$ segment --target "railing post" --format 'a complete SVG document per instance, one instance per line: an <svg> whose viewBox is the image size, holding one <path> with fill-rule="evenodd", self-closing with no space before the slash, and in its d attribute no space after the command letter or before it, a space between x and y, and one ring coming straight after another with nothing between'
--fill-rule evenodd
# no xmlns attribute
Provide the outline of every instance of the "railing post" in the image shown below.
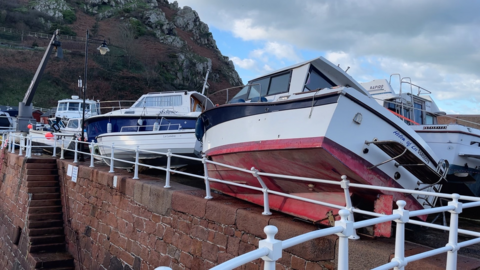
<svg viewBox="0 0 480 270"><path fill-rule="evenodd" d="M168 149L167 154L167 161L166 178L166 182L164 188L170 188L170 175L171 159L171 149Z"/></svg>
<svg viewBox="0 0 480 270"><path fill-rule="evenodd" d="M26 144L26 156L27 158L31 158L31 135L29 135L25 138L27 139Z"/></svg>
<svg viewBox="0 0 480 270"><path fill-rule="evenodd" d="M24 139L24 138L23 134L20 135L19 150L19 156L22 156L23 155Z"/></svg>
<svg viewBox="0 0 480 270"><path fill-rule="evenodd" d="M5 138L5 133L2 133L2 137L1 142L2 143L0 147L1 150L5 149L4 148L4 143L6 139Z"/></svg>
<svg viewBox="0 0 480 270"><path fill-rule="evenodd" d="M94 141L93 138L90 144L90 149L91 155L90 155L91 157L90 166L88 166L93 168L94 166Z"/></svg>
<svg viewBox="0 0 480 270"><path fill-rule="evenodd" d="M258 170L253 167L252 166L251 170L254 177L256 177L262 187L263 191L264 203L264 212L262 212L262 215L271 215L272 213L270 212L269 203L268 192L268 188L265 184L261 178L258 174Z"/></svg>
<svg viewBox="0 0 480 270"><path fill-rule="evenodd" d="M7 144L8 144L8 148L7 152L10 152L11 151L11 147L12 135L10 132L8 135Z"/></svg>
<svg viewBox="0 0 480 270"><path fill-rule="evenodd" d="M52 157L55 157L56 155L57 138L57 135L53 134L54 138L53 136L54 141L53 152Z"/></svg>
<svg viewBox="0 0 480 270"><path fill-rule="evenodd" d="M109 173L114 173L114 143L112 143L111 148L110 166L110 170Z"/></svg>
<svg viewBox="0 0 480 270"><path fill-rule="evenodd" d="M262 257L264 261L264 270L275 270L276 261L282 257L282 241L274 239L278 231L277 227L271 225L267 225L264 229L265 234L268 235L266 239L259 241L259 248L267 248L271 251L267 255Z"/></svg>
<svg viewBox="0 0 480 270"><path fill-rule="evenodd" d="M343 231L336 234L339 236L338 257L338 270L349 270L349 263L348 242L348 238L352 235L354 230L353 227L353 222L348 220L350 213L347 209L342 209L338 212L342 219L335 221L335 227L339 226L343 227Z"/></svg>
<svg viewBox="0 0 480 270"><path fill-rule="evenodd" d="M458 201L459 197L459 194L452 194L452 201L448 203L449 206L453 206L456 208L449 211L451 215L449 235L449 241L447 245L448 246L452 247L452 250L447 252L447 257L446 270L452 270L457 269L457 253L459 249L457 245L458 243L458 220L459 214L463 211L462 203Z"/></svg>
<svg viewBox="0 0 480 270"><path fill-rule="evenodd" d="M207 163L207 159L205 154L203 154L202 162L204 165L204 178L206 191L206 195L205 199L212 199L210 187L208 172Z"/></svg>
<svg viewBox="0 0 480 270"><path fill-rule="evenodd" d="M63 160L64 158L64 145L65 137L62 137L61 148L61 152L60 159Z"/></svg>
<svg viewBox="0 0 480 270"><path fill-rule="evenodd" d="M135 160L134 175L133 179L139 179L138 175L139 165L139 147L137 144L136 151L136 155Z"/></svg>
<svg viewBox="0 0 480 270"><path fill-rule="evenodd" d="M405 261L405 225L409 220L409 211L404 209L406 202L402 200L397 201L398 209L393 210L393 214L397 214L400 215L400 218L395 220L396 224L395 252L394 257L392 260L397 262L398 266L393 269L398 270L403 270L407 264Z"/></svg>
<svg viewBox="0 0 480 270"><path fill-rule="evenodd" d="M11 140L11 147L12 145L11 149L11 153L14 153L15 151L15 137L17 137L13 134L12 133Z"/></svg>
<svg viewBox="0 0 480 270"><path fill-rule="evenodd" d="M77 159L78 153L78 138L75 138L74 155L74 161L72 162L77 163L78 163L78 157Z"/></svg>
<svg viewBox="0 0 480 270"><path fill-rule="evenodd" d="M346 204L346 208L350 213L348 219L349 221L354 222L353 207L351 200L349 189L349 185L350 183L348 179L347 181L347 176L342 174L341 179L342 177L341 186L344 190ZM356 230L354 228L352 235L348 239L357 240L361 238L356 234Z"/></svg>

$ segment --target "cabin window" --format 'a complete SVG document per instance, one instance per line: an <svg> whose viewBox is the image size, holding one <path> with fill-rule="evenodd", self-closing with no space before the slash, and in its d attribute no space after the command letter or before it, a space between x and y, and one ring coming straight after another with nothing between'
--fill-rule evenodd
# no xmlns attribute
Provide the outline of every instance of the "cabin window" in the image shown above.
<svg viewBox="0 0 480 270"><path fill-rule="evenodd" d="M423 124L423 104L416 102L414 102L414 121L418 123L419 124Z"/></svg>
<svg viewBox="0 0 480 270"><path fill-rule="evenodd" d="M256 97L265 96L268 90L270 78L265 78L263 79L251 82L251 86L249 96L248 94L248 99L251 99Z"/></svg>
<svg viewBox="0 0 480 270"><path fill-rule="evenodd" d="M431 115L427 113L426 116L425 120L425 124L430 125L436 124L435 123L435 116Z"/></svg>
<svg viewBox="0 0 480 270"><path fill-rule="evenodd" d="M330 88L334 86L336 86L336 84L334 83L329 79L318 71L313 67L311 67L309 74L307 75L306 84L305 82L304 92L322 89L325 88Z"/></svg>
<svg viewBox="0 0 480 270"><path fill-rule="evenodd" d="M390 110L394 112L396 112L396 104L391 102L386 102L386 103L385 107Z"/></svg>
<svg viewBox="0 0 480 270"><path fill-rule="evenodd" d="M202 112L203 110L203 108L200 101L192 96L191 99L191 112Z"/></svg>
<svg viewBox="0 0 480 270"><path fill-rule="evenodd" d="M136 107L168 107L181 106L182 104L182 96L180 95L177 95L173 96L148 96L143 99L134 106Z"/></svg>
<svg viewBox="0 0 480 270"><path fill-rule="evenodd" d="M80 111L80 103L69 103L68 107L68 111Z"/></svg>
<svg viewBox="0 0 480 270"><path fill-rule="evenodd" d="M67 111L67 103L59 103L58 106L58 111Z"/></svg>
<svg viewBox="0 0 480 270"><path fill-rule="evenodd" d="M79 121L77 120L70 120L67 125L67 128L73 128L75 129L79 127Z"/></svg>
<svg viewBox="0 0 480 270"><path fill-rule="evenodd" d="M248 91L250 87L249 85L248 85L244 87L231 99L234 100L243 99L244 101L247 97L248 93Z"/></svg>
<svg viewBox="0 0 480 270"><path fill-rule="evenodd" d="M274 95L286 92L288 92L289 88L290 78L290 73L289 73L278 76L272 77L269 88L268 95Z"/></svg>

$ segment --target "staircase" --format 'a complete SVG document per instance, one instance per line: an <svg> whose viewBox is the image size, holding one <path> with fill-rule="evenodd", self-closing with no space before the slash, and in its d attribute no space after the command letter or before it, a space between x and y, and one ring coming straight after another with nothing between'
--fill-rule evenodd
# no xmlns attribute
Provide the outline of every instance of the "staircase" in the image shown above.
<svg viewBox="0 0 480 270"><path fill-rule="evenodd" d="M36 159L27 159L25 173L26 177L27 193L32 194L28 209L27 222L27 230L29 242L28 252L36 260L35 269L54 269L61 270L74 269L73 258L69 253L65 251L65 235L63 225L63 218L60 189L57 165L55 159L49 159L38 158Z"/></svg>

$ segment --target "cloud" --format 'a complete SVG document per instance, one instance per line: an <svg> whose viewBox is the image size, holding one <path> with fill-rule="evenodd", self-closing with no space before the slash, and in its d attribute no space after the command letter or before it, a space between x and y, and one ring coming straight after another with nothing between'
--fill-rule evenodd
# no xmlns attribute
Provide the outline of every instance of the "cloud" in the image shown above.
<svg viewBox="0 0 480 270"><path fill-rule="evenodd" d="M286 60L293 61L297 62L302 60L300 56L296 52L293 46L289 44L281 44L277 42L267 42L264 47L265 48L253 50L250 54L250 56L260 59L265 62L269 60L268 55L275 57L275 59L280 60Z"/></svg>
<svg viewBox="0 0 480 270"><path fill-rule="evenodd" d="M241 59L238 57L234 56L230 57L230 58L236 66L245 69L249 70L255 68L257 64L255 60L251 59Z"/></svg>
<svg viewBox="0 0 480 270"><path fill-rule="evenodd" d="M231 1L215 0L179 0L179 4L192 6L209 25L223 30L232 31L236 36L246 40L256 40L291 45L297 48L320 51L343 51L357 57L370 56L384 56L400 59L406 62L421 62L437 64L450 71L465 71L480 70L480 54L478 50L480 21L477 14L480 9L480 1L468 1L426 0L422 1L342 0L333 1L305 0L278 1L270 0L259 1L255 0Z"/></svg>
<svg viewBox="0 0 480 270"><path fill-rule="evenodd" d="M257 63L249 67L259 72L282 67L302 60L303 52L308 51L309 57L322 55L345 70L349 66L349 74L357 80L363 82L381 78L389 78L391 73L399 73L403 76L411 78L412 82L432 91L435 100L446 110L459 112L463 111L471 113L480 111L476 101L480 100L480 49L479 20L480 1L414 0L391 1L375 0L292 0L288 1L258 0L229 1L219 0L178 0L180 5L188 5L198 12L202 20L212 27L231 32L234 36L258 46L243 58L253 60ZM465 101L447 104L446 101L460 101Z"/></svg>

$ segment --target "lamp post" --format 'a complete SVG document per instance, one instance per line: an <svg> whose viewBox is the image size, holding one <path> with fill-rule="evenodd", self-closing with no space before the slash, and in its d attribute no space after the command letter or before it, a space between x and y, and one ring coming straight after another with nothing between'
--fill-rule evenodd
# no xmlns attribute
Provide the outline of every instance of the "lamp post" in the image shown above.
<svg viewBox="0 0 480 270"><path fill-rule="evenodd" d="M79 88L82 88L83 94L82 112L81 131L81 150L82 154L80 156L80 161L85 161L84 156L83 154L84 150L85 132L85 128L84 124L85 120L86 96L87 86L87 73L88 55L88 51L89 33L88 28L86 32L85 47L85 52L84 75L84 82L82 86L82 81L80 75L79 77L78 84ZM103 40L103 43L96 49L100 51L101 55L105 55L109 50L109 49L106 44L106 40Z"/></svg>

